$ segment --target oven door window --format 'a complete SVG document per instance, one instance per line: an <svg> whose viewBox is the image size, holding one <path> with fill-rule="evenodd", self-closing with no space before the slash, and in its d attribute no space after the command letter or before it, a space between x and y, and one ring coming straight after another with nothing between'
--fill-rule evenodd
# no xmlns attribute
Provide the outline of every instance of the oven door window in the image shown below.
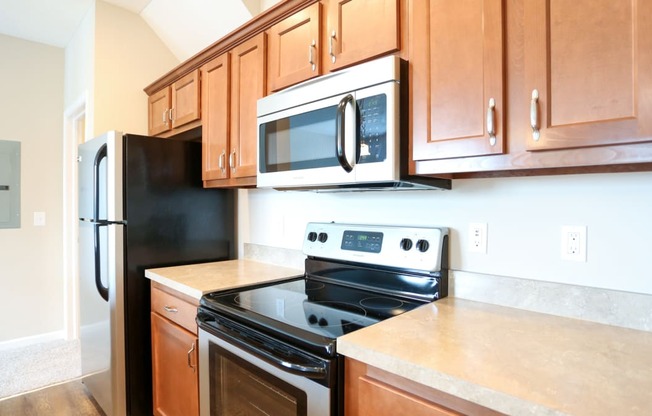
<svg viewBox="0 0 652 416"><path fill-rule="evenodd" d="M307 397L305 392L264 371L217 345L211 342L209 346L210 364L210 398L211 416L252 415L307 416Z"/></svg>

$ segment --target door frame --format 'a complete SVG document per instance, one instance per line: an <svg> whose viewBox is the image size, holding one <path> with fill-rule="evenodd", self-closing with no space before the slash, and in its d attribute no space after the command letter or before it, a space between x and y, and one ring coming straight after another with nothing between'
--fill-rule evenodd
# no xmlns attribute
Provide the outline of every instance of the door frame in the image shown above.
<svg viewBox="0 0 652 416"><path fill-rule="evenodd" d="M64 282L63 287L63 303L64 313L63 332L66 340L79 339L79 280L77 251L78 247L78 213L77 200L78 196L77 185L78 172L77 161L77 150L78 144L83 143L85 139L91 137L92 131L92 121L86 118L89 113L89 94L87 90L64 110L63 159L63 267L62 273Z"/></svg>

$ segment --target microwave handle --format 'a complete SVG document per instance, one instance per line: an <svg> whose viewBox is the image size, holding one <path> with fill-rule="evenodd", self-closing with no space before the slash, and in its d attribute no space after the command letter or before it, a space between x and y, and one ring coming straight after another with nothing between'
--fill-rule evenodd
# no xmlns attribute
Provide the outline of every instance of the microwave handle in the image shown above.
<svg viewBox="0 0 652 416"><path fill-rule="evenodd" d="M341 99L337 107L336 126L336 150L337 158L341 166L346 172L350 172L353 170L353 166L349 162L346 156L345 149L345 140L346 136L345 131L345 125L344 121L346 108L348 104L355 106L355 102L354 97L350 94L348 94Z"/></svg>

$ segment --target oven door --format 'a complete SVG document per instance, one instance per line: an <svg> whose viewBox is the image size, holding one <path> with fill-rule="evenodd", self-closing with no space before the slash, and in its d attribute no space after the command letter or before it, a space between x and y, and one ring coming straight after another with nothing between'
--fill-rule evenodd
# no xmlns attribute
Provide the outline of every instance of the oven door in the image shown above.
<svg viewBox="0 0 652 416"><path fill-rule="evenodd" d="M274 342L260 342L259 334L250 333L243 334L213 323L209 326L201 323L201 317L198 317L199 328L200 408L200 416L257 415L301 416L332 416L336 414L337 402L337 389L331 381L335 372L335 359L330 362L317 357L287 348L281 348Z"/></svg>

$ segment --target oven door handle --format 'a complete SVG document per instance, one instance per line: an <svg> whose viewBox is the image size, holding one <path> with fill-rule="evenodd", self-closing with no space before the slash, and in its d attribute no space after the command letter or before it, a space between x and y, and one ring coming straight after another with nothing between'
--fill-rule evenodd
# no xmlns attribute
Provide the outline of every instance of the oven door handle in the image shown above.
<svg viewBox="0 0 652 416"><path fill-rule="evenodd" d="M311 377L323 377L326 373L326 368L319 366L307 366L300 364L291 362L281 359L266 351L259 351L257 352L270 361L271 361L277 365L286 369L293 373L298 374L309 377L312 375L315 375Z"/></svg>
<svg viewBox="0 0 652 416"><path fill-rule="evenodd" d="M251 344L252 340L248 340L236 330L227 326L221 325L212 318L200 312L196 319L199 327L211 336L220 338L227 342L234 344L240 348L276 367L292 374L315 379L324 379L327 375L327 366L325 362L320 365L307 365L288 361L287 359L278 357L270 351L264 343Z"/></svg>

